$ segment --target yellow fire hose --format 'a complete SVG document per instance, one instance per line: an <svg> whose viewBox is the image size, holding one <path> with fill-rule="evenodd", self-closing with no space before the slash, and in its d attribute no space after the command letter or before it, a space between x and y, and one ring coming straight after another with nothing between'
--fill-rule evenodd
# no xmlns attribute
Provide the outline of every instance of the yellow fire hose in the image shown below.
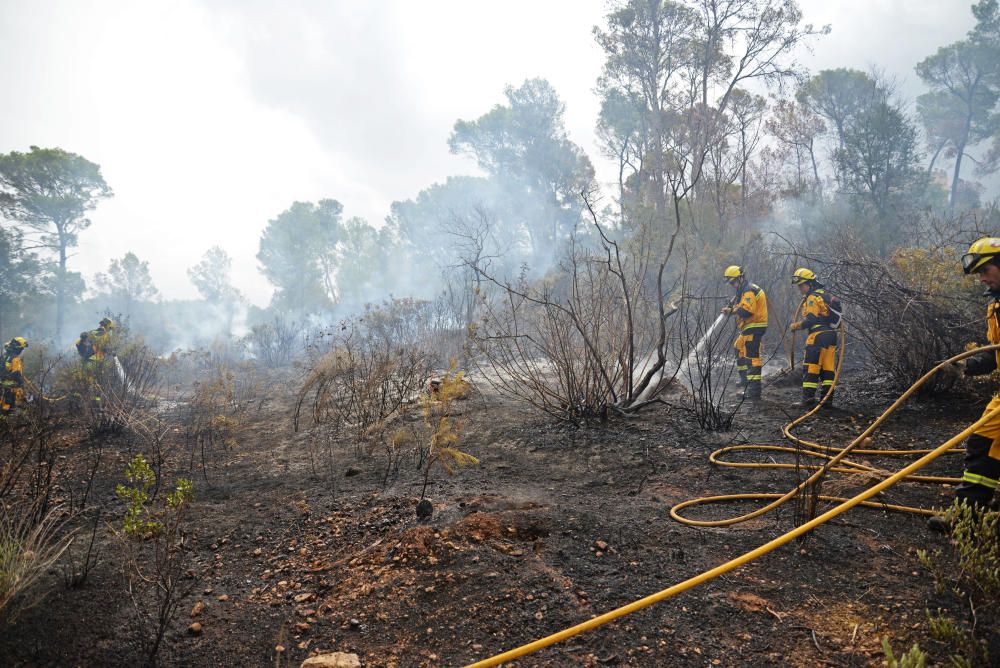
<svg viewBox="0 0 1000 668"><path fill-rule="evenodd" d="M535 652L543 648L590 630L686 591L746 564L790 542L858 505L867 505L880 508L918 511L922 514L934 514L928 511L866 501L904 479L914 480L914 473L950 451L983 424L1000 415L1000 407L981 417L965 429L932 450L924 451L870 451L879 454L889 452L924 453L920 458L871 487L848 499L837 499L840 503L824 513L786 533L742 555L666 589L553 634L470 665L466 668L486 668L498 665ZM979 353L999 350L1000 345L989 345L958 354L938 364L921 377L905 392L874 422L839 453L832 458L805 482L759 511L721 522L697 522L689 520L679 520L697 526L717 526L730 524L757 516L785 502L826 470L833 470L857 445L861 443L925 382L947 365ZM753 499L772 498L780 495L747 494L712 497L685 502L673 508L670 514L677 519L674 511L700 503ZM786 430L802 421L820 407L821 403L808 413L789 424ZM842 350L834 380L839 376ZM819 497L829 501L833 497Z"/></svg>
<svg viewBox="0 0 1000 668"><path fill-rule="evenodd" d="M936 366L916 382L905 392L862 433L844 448L830 447L794 436L790 431L820 410L827 397L806 413L785 425L782 430L783 435L802 449L768 444L756 444L728 446L715 451L708 457L713 464L736 468L804 469L814 471L809 477L785 494L767 494L763 493L723 495L693 499L674 506L670 512L672 519L689 526L710 527L729 526L758 517L788 502L817 482L829 471L848 474L863 474L888 476L890 472L846 459L849 454L873 456L913 456L927 454L930 450L881 450L857 448L880 426L927 380L940 368L949 363L997 347L988 346L960 354ZM722 520L693 520L681 516L680 511L699 505L749 500L773 500L765 506L746 514ZM782 463L756 463L727 461L719 457L737 451L763 451L797 455L826 461L821 465ZM936 514L932 510L874 502L868 502L861 505L930 516ZM936 476L908 476L907 481L936 484L957 484L961 479ZM836 387L842 367L844 346L843 327L841 327L841 343L832 387ZM842 497L818 495L817 499L830 502L847 500Z"/></svg>

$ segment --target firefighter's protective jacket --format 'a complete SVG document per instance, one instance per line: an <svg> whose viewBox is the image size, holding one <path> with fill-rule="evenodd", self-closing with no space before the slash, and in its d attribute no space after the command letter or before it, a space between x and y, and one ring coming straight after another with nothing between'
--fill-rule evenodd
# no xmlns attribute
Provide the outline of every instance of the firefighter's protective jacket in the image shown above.
<svg viewBox="0 0 1000 668"><path fill-rule="evenodd" d="M99 328L89 332L86 338L86 344L89 349L86 351L90 353L85 358L94 361L100 361L104 359L110 348L111 340L111 335L110 331L100 326ZM80 340L77 343L78 350L80 350Z"/></svg>
<svg viewBox="0 0 1000 668"><path fill-rule="evenodd" d="M801 308L801 328L811 333L831 329L830 323L831 313L825 298L825 290L821 288L815 288L808 292Z"/></svg>
<svg viewBox="0 0 1000 668"><path fill-rule="evenodd" d="M22 387L24 382L23 375L23 362L20 356L18 356L7 359L5 354L5 361L0 380L5 387Z"/></svg>
<svg viewBox="0 0 1000 668"><path fill-rule="evenodd" d="M740 302L733 308L737 318L737 326L741 332L750 333L755 329L760 329L768 327L768 320L767 299L764 290L755 284L749 282L740 296Z"/></svg>

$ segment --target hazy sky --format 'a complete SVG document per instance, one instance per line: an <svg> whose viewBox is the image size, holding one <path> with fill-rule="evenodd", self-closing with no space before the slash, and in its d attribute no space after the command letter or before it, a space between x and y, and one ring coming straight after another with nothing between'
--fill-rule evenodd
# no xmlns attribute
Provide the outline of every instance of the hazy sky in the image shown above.
<svg viewBox="0 0 1000 668"><path fill-rule="evenodd" d="M0 152L57 146L99 163L116 196L98 207L70 265L88 278L130 250L149 262L155 282L166 298L195 297L185 272L211 245L221 245L233 258L234 279L256 304L267 304L272 289L258 273L254 255L265 223L297 200L338 199L346 211L380 225L392 201L411 198L422 189L453 174L476 173L470 159L449 155L446 141L456 118L474 119L502 101L504 87L534 76L548 79L566 103L566 122L572 139L586 149L602 178L610 180L614 172L600 159L593 136L598 104L593 91L603 60L590 31L606 14L605 0L416 1L255 0L84 1L0 0ZM799 0L808 22L832 25L833 33L815 40L813 52L798 55L810 69L878 66L897 78L910 100L923 91L912 65L939 47L963 37L973 23L968 0Z"/></svg>

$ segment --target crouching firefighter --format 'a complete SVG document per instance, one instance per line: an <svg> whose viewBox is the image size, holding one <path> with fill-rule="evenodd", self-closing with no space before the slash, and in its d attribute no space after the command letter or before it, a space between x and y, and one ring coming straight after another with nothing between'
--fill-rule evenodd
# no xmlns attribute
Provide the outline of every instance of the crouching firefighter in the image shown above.
<svg viewBox="0 0 1000 668"><path fill-rule="evenodd" d="M956 499L975 510L987 509L997 488L1000 477L1000 415L982 425L965 440L965 464L961 482L955 488ZM990 298L987 308L987 334L990 344L1000 344L1000 238L981 238L971 245L969 252L962 257L962 266L965 274L975 274L987 289L984 294ZM971 376L988 374L1000 367L1000 350L956 362L954 371ZM945 532L950 531L950 524L945 516L935 516L928 519L928 526L932 529ZM1000 396L995 394L984 410L984 415L1000 408Z"/></svg>
<svg viewBox="0 0 1000 668"><path fill-rule="evenodd" d="M821 388L820 399L826 398L825 407L832 408L836 350L838 339L836 330L840 324L842 310L839 300L827 293L823 285L818 280L814 272L806 268L799 268L793 273L792 284L798 286L803 298L800 310L800 319L791 325L792 330L804 330L808 332L806 341L802 387L802 400L792 405L798 408L810 408L816 404L817 389Z"/></svg>
<svg viewBox="0 0 1000 668"><path fill-rule="evenodd" d="M767 299L764 290L758 285L748 282L741 267L737 265L730 265L724 272L724 278L736 291L736 295L731 306L721 309L724 314L736 316L736 322L739 333L734 344L737 354L737 368L741 382L744 386L744 398L755 402L761 398L762 360L762 339L768 324Z"/></svg>
<svg viewBox="0 0 1000 668"><path fill-rule="evenodd" d="M25 382L23 372L23 362L21 355L28 346L27 341L21 337L15 337L6 344L3 350L0 369L0 415L6 415L16 406L21 405L24 401L24 388Z"/></svg>
<svg viewBox="0 0 1000 668"><path fill-rule="evenodd" d="M109 318L103 318L100 322L98 328L94 330L81 332L75 346L78 353L84 363L90 365L95 365L105 359L110 347L111 331L114 327L113 321Z"/></svg>

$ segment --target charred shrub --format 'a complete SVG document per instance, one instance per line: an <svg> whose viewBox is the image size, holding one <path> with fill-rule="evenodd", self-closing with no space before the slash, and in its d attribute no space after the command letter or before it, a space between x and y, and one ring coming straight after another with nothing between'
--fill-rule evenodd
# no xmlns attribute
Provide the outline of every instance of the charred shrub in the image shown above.
<svg viewBox="0 0 1000 668"><path fill-rule="evenodd" d="M860 340L870 355L878 372L887 376L895 388L901 389L909 386L940 361L960 351L971 341L981 340L985 332L984 307L975 283L961 276L954 250L950 248L899 248L888 260L869 255L848 240L840 242L834 253L840 260L828 266L832 289L846 304L845 320L849 336ZM922 393L930 394L947 388L946 382L934 377L921 388Z"/></svg>
<svg viewBox="0 0 1000 668"><path fill-rule="evenodd" d="M634 412L654 401L673 376L666 370L673 361L669 333L677 307L664 298L673 290L664 286L665 258L657 265L651 246L653 237L642 234L620 244L595 223L597 245L571 244L557 268L542 279L530 280L526 271L514 281L483 274L492 289L481 294L481 319L470 332L478 353L477 364L482 375L500 393L526 403L556 419L574 422L605 421L611 414Z"/></svg>
<svg viewBox="0 0 1000 668"><path fill-rule="evenodd" d="M398 433L390 433L392 424L426 384L434 356L427 331L411 310L395 304L385 309L372 307L361 317L347 321L331 331L310 351L313 358L297 398L294 416L296 430L305 418L317 426L327 448L332 449L335 435L345 433L353 438L359 455L369 455L380 448L387 456L386 477L397 466L400 448L409 441Z"/></svg>
<svg viewBox="0 0 1000 668"><path fill-rule="evenodd" d="M300 327L295 323L276 317L272 322L255 325L244 339L248 352L265 366L273 369L285 367L292 361L300 341Z"/></svg>

